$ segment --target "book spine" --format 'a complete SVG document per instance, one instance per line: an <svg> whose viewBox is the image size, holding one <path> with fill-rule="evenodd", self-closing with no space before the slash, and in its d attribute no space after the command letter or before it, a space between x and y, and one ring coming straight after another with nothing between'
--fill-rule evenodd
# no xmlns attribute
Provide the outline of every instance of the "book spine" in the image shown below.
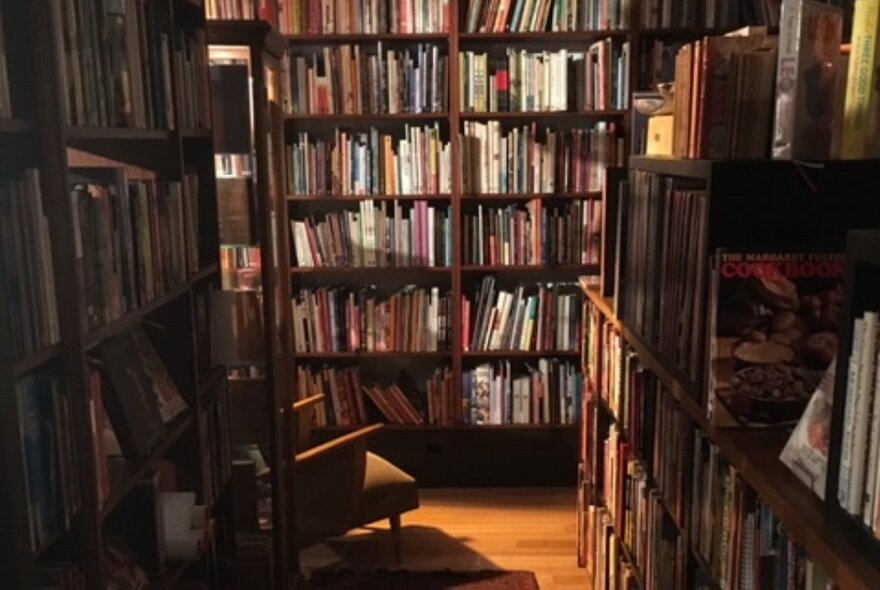
<svg viewBox="0 0 880 590"><path fill-rule="evenodd" d="M854 6L851 52L847 82L841 149L841 159L861 159L866 157L869 137L872 102L876 101L874 86L878 44L877 32L880 21L880 0L857 0Z"/></svg>

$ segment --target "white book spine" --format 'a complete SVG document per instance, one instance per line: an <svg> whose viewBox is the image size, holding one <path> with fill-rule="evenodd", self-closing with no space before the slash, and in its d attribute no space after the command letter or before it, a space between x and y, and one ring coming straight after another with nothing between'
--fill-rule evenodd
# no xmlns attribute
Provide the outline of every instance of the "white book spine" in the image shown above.
<svg viewBox="0 0 880 590"><path fill-rule="evenodd" d="M873 401L870 419L870 430L867 461L868 469L868 474L865 486L865 495L863 511L864 522L866 526L872 527L875 519L876 509L876 500L878 492L878 457L880 453L880 395L876 395L880 387L880 353L875 358L875 366L873 386Z"/></svg>
<svg viewBox="0 0 880 590"><path fill-rule="evenodd" d="M858 361L861 351L861 342L864 323L862 318L857 318L854 322L851 356L848 361L848 369L844 425L844 429L841 446L841 454L838 487L838 500L842 508L848 507L849 485L851 470L852 439L855 401L858 377Z"/></svg>
<svg viewBox="0 0 880 590"><path fill-rule="evenodd" d="M877 333L877 323L878 315L874 312L865 312L864 317L864 322L861 353L859 357L859 370L855 403L854 426L852 443L850 487L848 501L848 511L854 515L859 515L863 507L866 469L867 439L870 418L869 413L872 403L872 391Z"/></svg>

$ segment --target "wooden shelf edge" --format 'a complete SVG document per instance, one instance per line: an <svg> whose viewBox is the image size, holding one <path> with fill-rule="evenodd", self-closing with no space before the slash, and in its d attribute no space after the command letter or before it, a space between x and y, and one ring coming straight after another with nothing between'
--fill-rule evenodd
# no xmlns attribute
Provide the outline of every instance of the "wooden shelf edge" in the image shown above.
<svg viewBox="0 0 880 590"><path fill-rule="evenodd" d="M375 352L359 351L357 352L336 352L314 353L293 353L293 359L308 360L356 359L373 359L405 357L443 358L452 357L453 351L405 351Z"/></svg>
<svg viewBox="0 0 880 590"><path fill-rule="evenodd" d="M599 271L599 265L463 265L460 271L473 273L478 272L549 272L553 271L577 273L582 276L584 273L591 274L597 274Z"/></svg>
<svg viewBox="0 0 880 590"><path fill-rule="evenodd" d="M447 41L452 37L450 33L437 32L435 33L335 33L301 34L291 34L285 35L288 42L292 44L346 43L365 43L383 41L391 41L404 43L409 42L432 41L438 42Z"/></svg>
<svg viewBox="0 0 880 590"><path fill-rule="evenodd" d="M479 32L469 33L461 32L458 36L461 41L490 41L505 42L540 41L561 42L584 41L608 37L625 37L631 32L627 29L607 29L605 30L565 31L535 32Z"/></svg>
<svg viewBox="0 0 880 590"><path fill-rule="evenodd" d="M442 433L443 432L470 431L492 431L497 432L509 431L513 432L530 431L542 431L546 430L559 431L577 430L578 426L574 424L505 424L501 425L495 424L477 425L461 424L442 426L436 425L390 424L386 424L384 429L388 431L407 432L418 431ZM354 426L327 426L315 427L316 431L336 432L354 430L364 425L356 425Z"/></svg>
<svg viewBox="0 0 880 590"><path fill-rule="evenodd" d="M59 342L34 353L28 355L12 363L12 374L14 378L19 378L45 364L50 362L59 356L61 352L61 346Z"/></svg>
<svg viewBox="0 0 880 590"><path fill-rule="evenodd" d="M325 203L336 202L357 202L365 200L452 200L453 194L412 194L392 195L366 194L364 195L287 195L288 202L321 202Z"/></svg>
<svg viewBox="0 0 880 590"><path fill-rule="evenodd" d="M689 542L689 550L694 561L707 577L710 584L710 590L722 590L722 589L715 576L710 565L700 553L695 545Z"/></svg>
<svg viewBox="0 0 880 590"><path fill-rule="evenodd" d="M171 137L173 131L158 129L148 129L113 127L75 126L65 126L65 135L69 141L84 140L142 141L168 141Z"/></svg>
<svg viewBox="0 0 880 590"><path fill-rule="evenodd" d="M196 284L215 274L218 270L219 264L215 263L194 274L185 282L138 308L129 312L121 317L93 330L86 336L85 347L87 351L92 349L105 340L135 325L141 318L173 301L189 292Z"/></svg>
<svg viewBox="0 0 880 590"><path fill-rule="evenodd" d="M603 198L602 191L588 191L590 192L566 193L462 193L461 198L464 201L477 201L497 199L498 200L551 200L555 199L564 200L574 199L595 200Z"/></svg>
<svg viewBox="0 0 880 590"><path fill-rule="evenodd" d="M147 590L172 590L180 579L188 566L190 565L190 562L169 562L165 564L165 569L153 579L147 587Z"/></svg>
<svg viewBox="0 0 880 590"><path fill-rule="evenodd" d="M465 351L461 354L463 358L540 358L544 357L548 358L563 357L580 357L581 351L574 351Z"/></svg>
<svg viewBox="0 0 880 590"><path fill-rule="evenodd" d="M99 516L102 521L113 511L132 489L156 463L183 435L195 422L195 417L191 409L182 417L178 418L167 428L165 436L153 451L149 457L145 457L133 462L126 462L126 474L116 488L111 490L111 494L100 509Z"/></svg>
<svg viewBox="0 0 880 590"><path fill-rule="evenodd" d="M285 115L285 122L289 124L305 121L328 121L371 122L409 120L447 120L451 117L449 112L441 112L437 113L429 112L427 113L380 113L376 114L368 113L344 113L322 114L289 114Z"/></svg>
<svg viewBox="0 0 880 590"><path fill-rule="evenodd" d="M350 274L384 272L395 272L404 273L408 272L431 273L447 274L453 271L453 267L443 266L381 266L367 267L345 266L338 267L328 266L320 267L290 267L291 274L295 275L318 274Z"/></svg>
<svg viewBox="0 0 880 590"><path fill-rule="evenodd" d="M629 114L628 110L611 109L607 110L567 111L540 111L518 112L461 112L459 118L463 121L474 120L478 121L495 119L500 120L521 120L544 119L589 118L602 118L621 117Z"/></svg>

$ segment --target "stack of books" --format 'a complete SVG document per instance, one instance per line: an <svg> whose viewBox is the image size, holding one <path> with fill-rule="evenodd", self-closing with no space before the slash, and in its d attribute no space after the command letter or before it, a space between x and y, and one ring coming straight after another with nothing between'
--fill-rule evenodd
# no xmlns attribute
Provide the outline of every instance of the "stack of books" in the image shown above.
<svg viewBox="0 0 880 590"><path fill-rule="evenodd" d="M466 18L464 30L468 33L542 32L587 31L599 31L629 28L630 0L469 0L466 11L461 12Z"/></svg>
<svg viewBox="0 0 880 590"><path fill-rule="evenodd" d="M176 34L174 46L175 76L175 84L180 96L179 125L181 129L210 129L212 125L211 112L203 106L210 103L210 88L208 78L207 47L204 42L191 32L181 31Z"/></svg>
<svg viewBox="0 0 880 590"><path fill-rule="evenodd" d="M641 4L641 26L646 29L687 28L729 28L745 23L775 26L779 25L779 0L744 0L738 1L716 0L644 0Z"/></svg>
<svg viewBox="0 0 880 590"><path fill-rule="evenodd" d="M450 30L450 0L323 0L319 2L312 0L278 0L280 16L280 29L283 34L290 35L374 34L419 34L444 33Z"/></svg>
<svg viewBox="0 0 880 590"><path fill-rule="evenodd" d="M261 286L261 251L259 247L251 246L221 245L220 250L221 285L222 290L241 291L258 291Z"/></svg>

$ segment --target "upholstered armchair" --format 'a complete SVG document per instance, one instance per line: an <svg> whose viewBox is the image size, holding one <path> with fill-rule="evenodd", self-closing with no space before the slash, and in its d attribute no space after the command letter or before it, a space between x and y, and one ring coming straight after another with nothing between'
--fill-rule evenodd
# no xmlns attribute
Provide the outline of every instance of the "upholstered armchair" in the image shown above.
<svg viewBox="0 0 880 590"><path fill-rule="evenodd" d="M384 426L379 424L364 427L315 446L310 443L315 406L323 401L323 395L317 395L293 404L295 439L295 483L293 495L297 534L297 545L301 549L332 537L344 535L348 530L389 518L396 560L400 562L400 518L402 513L418 508L419 503L417 483L412 477L381 457L366 450L368 438Z"/></svg>

